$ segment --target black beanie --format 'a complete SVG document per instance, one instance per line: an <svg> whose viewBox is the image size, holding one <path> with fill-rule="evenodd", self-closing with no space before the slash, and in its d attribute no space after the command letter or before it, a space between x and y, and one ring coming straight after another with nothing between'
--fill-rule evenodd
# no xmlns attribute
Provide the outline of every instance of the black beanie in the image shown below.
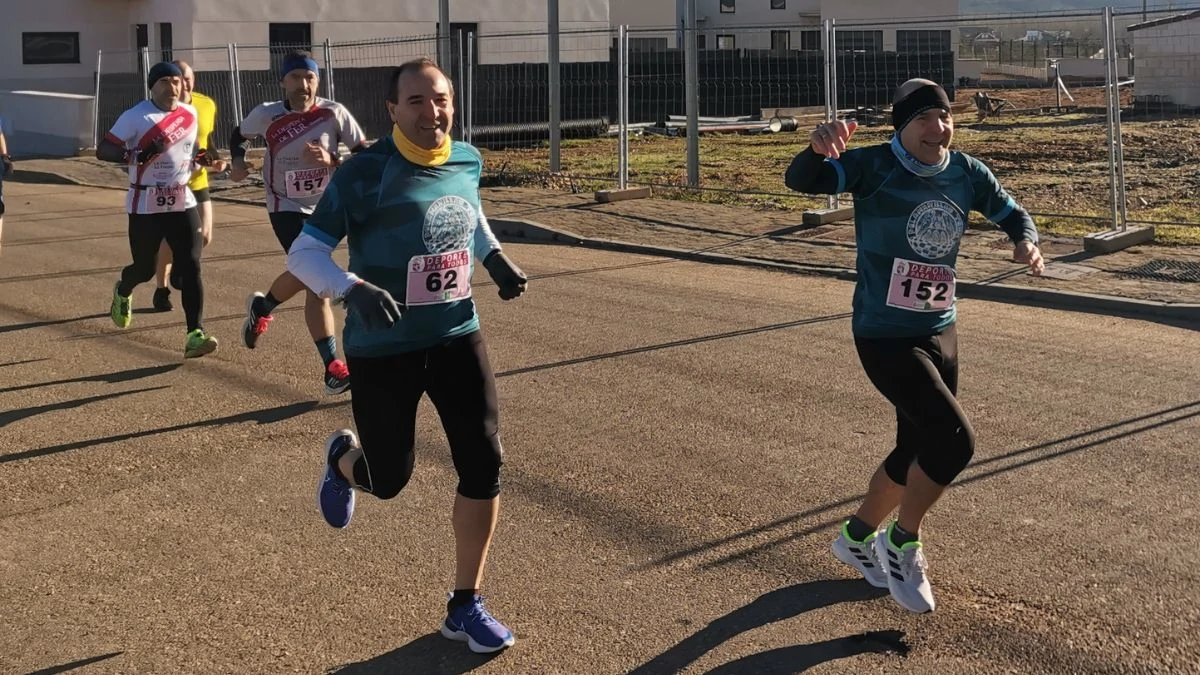
<svg viewBox="0 0 1200 675"><path fill-rule="evenodd" d="M927 84L914 90L902 99L893 105L892 116L893 126L898 133L917 116L931 109L941 109L947 112L951 112L951 106L947 94L941 86L934 84Z"/></svg>
<svg viewBox="0 0 1200 675"><path fill-rule="evenodd" d="M182 72L180 68L174 64L169 62L161 62L154 65L150 70L147 79L147 87L152 88L157 81L164 77L182 77Z"/></svg>

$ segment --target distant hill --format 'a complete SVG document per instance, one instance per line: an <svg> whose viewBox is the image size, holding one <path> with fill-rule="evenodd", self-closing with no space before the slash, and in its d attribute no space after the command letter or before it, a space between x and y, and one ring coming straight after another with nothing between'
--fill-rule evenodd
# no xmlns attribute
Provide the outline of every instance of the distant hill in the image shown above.
<svg viewBox="0 0 1200 675"><path fill-rule="evenodd" d="M1042 0L1035 3L1028 0L960 0L960 12L964 14L997 13L1023 13L1049 11L1078 10L1088 10L1099 9L1111 5L1118 10L1141 10L1141 0ZM1149 0L1149 6L1162 8L1168 4L1162 0ZM1194 3L1177 3L1176 5L1185 4L1190 6Z"/></svg>

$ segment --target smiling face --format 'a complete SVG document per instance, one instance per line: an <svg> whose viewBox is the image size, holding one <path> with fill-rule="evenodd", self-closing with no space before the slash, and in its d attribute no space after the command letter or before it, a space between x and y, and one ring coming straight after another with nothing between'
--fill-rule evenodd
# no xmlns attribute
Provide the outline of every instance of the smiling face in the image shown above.
<svg viewBox="0 0 1200 675"><path fill-rule="evenodd" d="M936 108L924 112L910 121L901 131L900 142L907 151L917 159L925 164L934 165L940 164L948 154L954 131L953 116L944 110Z"/></svg>
<svg viewBox="0 0 1200 675"><path fill-rule="evenodd" d="M187 63L177 63L183 75L182 80L182 87L181 100L185 103L191 103L191 94L194 88L195 80L195 75L193 69Z"/></svg>
<svg viewBox="0 0 1200 675"><path fill-rule="evenodd" d="M408 69L400 75L397 82L396 102L388 101L387 105L390 117L405 136L420 148L433 149L440 147L447 137L452 126L454 113L453 94L450 82L435 66Z"/></svg>

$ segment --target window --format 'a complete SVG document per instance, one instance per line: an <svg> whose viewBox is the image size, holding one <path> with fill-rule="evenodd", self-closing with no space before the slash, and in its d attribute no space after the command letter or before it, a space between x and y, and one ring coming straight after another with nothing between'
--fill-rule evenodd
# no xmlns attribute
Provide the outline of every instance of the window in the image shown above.
<svg viewBox="0 0 1200 675"><path fill-rule="evenodd" d="M786 0L770 0L770 9L775 10L782 10L786 9Z"/></svg>
<svg viewBox="0 0 1200 675"><path fill-rule="evenodd" d="M935 53L951 51L951 33L947 30L897 30L897 52Z"/></svg>
<svg viewBox="0 0 1200 675"><path fill-rule="evenodd" d="M271 70L276 71L282 66L282 62L288 53L295 50L312 51L311 24L305 23L269 23L269 49L271 60Z"/></svg>
<svg viewBox="0 0 1200 675"><path fill-rule="evenodd" d="M168 62L174 60L173 51L173 32L171 23L158 23L159 44L162 54L161 61Z"/></svg>
<svg viewBox="0 0 1200 675"><path fill-rule="evenodd" d="M22 34L22 64L27 65L60 64L80 64L79 32L27 32Z"/></svg>
<svg viewBox="0 0 1200 675"><path fill-rule="evenodd" d="M735 0L720 0L720 13L735 13L736 9Z"/></svg>
<svg viewBox="0 0 1200 675"><path fill-rule="evenodd" d="M800 49L807 51L823 51L823 41L821 32L817 30L804 30L800 32Z"/></svg>
<svg viewBox="0 0 1200 675"><path fill-rule="evenodd" d="M770 34L771 40L771 50L777 52L789 51L790 47L790 31L784 30L772 30Z"/></svg>
<svg viewBox="0 0 1200 675"><path fill-rule="evenodd" d="M706 34L697 34L696 38L697 50L706 50Z"/></svg>
<svg viewBox="0 0 1200 675"><path fill-rule="evenodd" d="M668 39L664 37L631 37L629 40L629 47L632 52L656 52L667 51L668 47Z"/></svg>
<svg viewBox="0 0 1200 675"><path fill-rule="evenodd" d="M735 37L732 35L717 35L717 50L731 50L735 49Z"/></svg>
<svg viewBox="0 0 1200 675"><path fill-rule="evenodd" d="M877 52L882 51L882 30L868 31L837 30L836 35L836 46L838 51L854 51Z"/></svg>

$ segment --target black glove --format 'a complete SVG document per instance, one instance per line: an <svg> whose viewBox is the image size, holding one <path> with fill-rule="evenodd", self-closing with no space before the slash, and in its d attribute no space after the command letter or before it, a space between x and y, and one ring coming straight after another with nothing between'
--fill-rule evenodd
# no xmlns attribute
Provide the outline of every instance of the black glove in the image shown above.
<svg viewBox="0 0 1200 675"><path fill-rule="evenodd" d="M158 155L162 154L165 149L165 141L159 136L145 148L138 152L136 158L138 165L143 165L153 160Z"/></svg>
<svg viewBox="0 0 1200 675"><path fill-rule="evenodd" d="M4 177L9 177L13 172L14 163L8 155L4 155L0 156L0 160L3 164L3 168L2 173Z"/></svg>
<svg viewBox="0 0 1200 675"><path fill-rule="evenodd" d="M207 150L203 149L197 149L193 156L193 161L199 166L207 167L211 166L213 158L209 156Z"/></svg>
<svg viewBox="0 0 1200 675"><path fill-rule="evenodd" d="M369 332L377 330L385 330L392 327L402 316L404 309L387 291L365 281L359 281L344 295L342 300L348 310L356 313L365 329Z"/></svg>
<svg viewBox="0 0 1200 675"><path fill-rule="evenodd" d="M525 292L527 283L527 278L524 273L509 260L499 249L489 254L485 259L483 263L489 274L498 287L499 297L504 300L515 299Z"/></svg>

